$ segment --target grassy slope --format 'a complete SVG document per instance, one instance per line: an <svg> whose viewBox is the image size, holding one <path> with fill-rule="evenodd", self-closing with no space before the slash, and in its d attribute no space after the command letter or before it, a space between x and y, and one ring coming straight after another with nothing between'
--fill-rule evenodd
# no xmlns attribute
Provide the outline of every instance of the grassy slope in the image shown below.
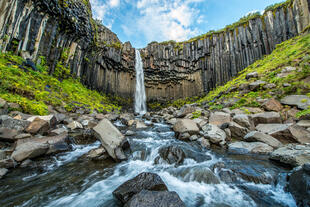
<svg viewBox="0 0 310 207"><path fill-rule="evenodd" d="M22 66L24 60L21 57L12 55L9 53L0 53L0 97L8 101L8 102L17 103L21 106L24 112L42 115L48 114L48 105L57 106L63 106L68 111L72 111L76 107L84 107L92 110L95 109L100 112L105 111L120 110L120 107L112 103L110 99L96 91L90 90L84 87L78 80L68 77L61 81L59 79L47 74L47 66L43 64L37 66L40 72L33 71L32 69Z"/></svg>
<svg viewBox="0 0 310 207"><path fill-rule="evenodd" d="M233 98L240 100L231 107L234 108L239 108L247 106L260 106L256 99L261 98L269 98L274 97L279 99L286 95L293 94L306 94L310 96L310 81L305 79L310 76L310 34L307 34L293 38L278 45L276 49L269 55L251 65L242 71L232 80L227 83L223 86L219 86L208 94L208 95L196 101L198 104L207 103L211 106L211 109L220 109L223 107L222 103ZM257 71L259 75L259 79L267 82L276 84L276 88L266 90L262 88L254 93L253 91L243 94L238 90L230 91L233 87L238 87L242 84L248 84L255 81L255 79L251 80L246 80L246 74ZM286 77L282 78L277 77L277 75L285 66L292 66L297 68L297 70ZM193 102L181 100L177 100L171 105L178 107L187 103L193 103ZM284 82L292 85L288 87L283 87ZM306 110L301 113L309 113L309 110Z"/></svg>

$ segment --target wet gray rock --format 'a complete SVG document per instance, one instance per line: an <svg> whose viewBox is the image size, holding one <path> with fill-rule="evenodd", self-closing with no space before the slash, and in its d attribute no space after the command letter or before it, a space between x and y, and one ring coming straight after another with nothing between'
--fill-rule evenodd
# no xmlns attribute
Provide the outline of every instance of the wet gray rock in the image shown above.
<svg viewBox="0 0 310 207"><path fill-rule="evenodd" d="M159 158L158 156L155 160L156 165L157 163L158 165L161 159L168 163L169 164L174 164L179 165L183 164L185 157L186 156L184 152L180 146L167 146L169 147L164 147L159 150Z"/></svg>
<svg viewBox="0 0 310 207"><path fill-rule="evenodd" d="M94 160L103 160L108 158L109 156L106 151L103 147L98 147L100 148L94 149L88 152L87 157L88 158Z"/></svg>
<svg viewBox="0 0 310 207"><path fill-rule="evenodd" d="M178 138L181 134L186 133L191 134L189 135L197 134L199 133L199 129L197 123L190 119L180 119L182 120L178 120L176 124L173 126L173 130L177 133L176 134Z"/></svg>
<svg viewBox="0 0 310 207"><path fill-rule="evenodd" d="M178 112L177 110L176 117L179 118L183 118L187 115L192 113L196 111L196 108L192 106L188 105L183 106Z"/></svg>
<svg viewBox="0 0 310 207"><path fill-rule="evenodd" d="M277 161L281 163L287 164L293 166L293 167L300 166L302 165L310 162L310 145L302 145L294 144L290 144L276 150L270 155L270 159Z"/></svg>
<svg viewBox="0 0 310 207"><path fill-rule="evenodd" d="M278 101L276 99L272 98L273 99L270 99L263 103L262 107L266 110L269 111L273 111L280 112L283 108L282 104Z"/></svg>
<svg viewBox="0 0 310 207"><path fill-rule="evenodd" d="M49 135L52 136L56 136L64 133L68 133L68 129L64 128L66 127L60 127L62 128L55 129L51 131L50 131Z"/></svg>
<svg viewBox="0 0 310 207"><path fill-rule="evenodd" d="M4 128L0 128L0 141L10 142L14 142L15 141L15 137L18 135L18 131L14 129Z"/></svg>
<svg viewBox="0 0 310 207"><path fill-rule="evenodd" d="M310 126L310 120L301 120L299 121L298 121L297 125L302 127L309 128Z"/></svg>
<svg viewBox="0 0 310 207"><path fill-rule="evenodd" d="M264 143L260 142L235 142L228 145L228 150L230 153L237 154L246 154L253 153L264 154L268 154L272 152L273 150L274 149L270 146Z"/></svg>
<svg viewBox="0 0 310 207"><path fill-rule="evenodd" d="M241 140L249 131L247 128L243 127L238 124L234 122L230 122L229 124L229 128L231 133L231 137L234 138Z"/></svg>
<svg viewBox="0 0 310 207"><path fill-rule="evenodd" d="M83 129L83 125L80 123L76 121L73 121L67 125L68 128L72 130L79 129Z"/></svg>
<svg viewBox="0 0 310 207"><path fill-rule="evenodd" d="M35 118L25 130L27 133L34 134L42 134L42 135L47 133L47 132L50 128L49 124L48 122L37 117L38 118Z"/></svg>
<svg viewBox="0 0 310 207"><path fill-rule="evenodd" d="M18 145L12 154L12 158L18 162L28 159L34 158L45 154L48 150L50 145L36 142L27 142L19 145Z"/></svg>
<svg viewBox="0 0 310 207"><path fill-rule="evenodd" d="M2 179L8 172L8 170L4 168L0 168L0 179Z"/></svg>
<svg viewBox="0 0 310 207"><path fill-rule="evenodd" d="M233 117L233 121L240 125L240 126L244 127L248 129L253 129L254 127L254 125L252 121L248 115L242 114L237 114Z"/></svg>
<svg viewBox="0 0 310 207"><path fill-rule="evenodd" d="M57 124L58 120L57 122L57 119L55 115L50 115L46 116L33 116L27 119L27 121L33 122L34 120L38 118L40 119L48 122L50 128L55 128ZM61 118L60 116L59 114L59 118Z"/></svg>
<svg viewBox="0 0 310 207"><path fill-rule="evenodd" d="M135 195L134 195L130 201L126 203L124 207L185 207L185 205L176 192L156 191L152 191L142 190L142 191Z"/></svg>
<svg viewBox="0 0 310 207"><path fill-rule="evenodd" d="M269 135L265 134L261 132L255 131L251 131L244 137L244 141L249 142L261 142L265 143L274 148L278 148L283 145L282 144L282 143L273 137Z"/></svg>
<svg viewBox="0 0 310 207"><path fill-rule="evenodd" d="M277 123L282 123L281 117L279 113L275 112L267 112L263 113L258 113L251 116L253 121L254 121L255 126L259 124Z"/></svg>
<svg viewBox="0 0 310 207"><path fill-rule="evenodd" d="M0 127L12 129L14 129L18 131L22 131L26 128L27 128L30 123L29 121L24 120L14 119L6 115L2 115L1 117L0 115Z"/></svg>
<svg viewBox="0 0 310 207"><path fill-rule="evenodd" d="M209 120L209 124L218 125L216 126L221 126L222 124L227 123L231 121L231 118L230 114L222 112L213 112L215 113L211 113Z"/></svg>
<svg viewBox="0 0 310 207"><path fill-rule="evenodd" d="M126 204L134 195L139 193L143 190L156 191L168 191L167 187L161 178L157 174L144 172L131 179L127 181L121 185L116 189L113 192L113 196L117 199L123 204Z"/></svg>
<svg viewBox="0 0 310 207"><path fill-rule="evenodd" d="M284 144L293 143L301 143L305 144L306 143L310 143L310 132L304 128L296 125L288 124L261 124L256 127L257 131L259 131L272 136L273 137L277 139Z"/></svg>
<svg viewBox="0 0 310 207"><path fill-rule="evenodd" d="M226 133L221 129L215 125L211 124L204 125L202 129L204 137L208 139L211 143L223 146L224 145L226 144Z"/></svg>
<svg viewBox="0 0 310 207"><path fill-rule="evenodd" d="M107 151L110 156L116 161L120 161L127 157L124 154L122 149L125 142L126 142L126 138L108 119L104 119L99 122L97 126L93 128L94 133L96 137L100 140L102 145Z"/></svg>
<svg viewBox="0 0 310 207"><path fill-rule="evenodd" d="M285 105L293 106L297 106L298 108L303 110L307 109L310 104L310 98L308 96L304 95L289 95L291 96L287 96L282 99L281 98L281 103Z"/></svg>
<svg viewBox="0 0 310 207"><path fill-rule="evenodd" d="M293 196L296 201L297 205L301 207L306 207L310 206L310 169L310 163L309 163L302 165L302 168L297 170L293 172L289 178L289 182L288 187L289 191Z"/></svg>

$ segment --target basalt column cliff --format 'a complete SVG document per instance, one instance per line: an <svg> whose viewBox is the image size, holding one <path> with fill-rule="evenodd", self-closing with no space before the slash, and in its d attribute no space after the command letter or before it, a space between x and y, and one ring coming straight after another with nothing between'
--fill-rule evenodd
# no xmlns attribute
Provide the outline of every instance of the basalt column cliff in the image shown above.
<svg viewBox="0 0 310 207"><path fill-rule="evenodd" d="M50 67L50 73L53 73L59 64L69 67L73 75L80 78L82 82L90 88L110 94L131 97L134 92L135 86L134 73L135 57L135 52L130 43L122 44L114 33L93 19L91 13L91 7L88 0L78 0L74 1L68 0L0 0L0 49L2 52L9 51L20 54L25 58L29 58L36 62L41 61L42 58L46 59L47 63Z"/></svg>
<svg viewBox="0 0 310 207"><path fill-rule="evenodd" d="M272 52L276 45L299 34L310 22L309 10L310 6L310 0L296 0L281 7L265 12L262 16L256 17L233 27L218 32L214 32L192 40L182 43L176 43L171 41L160 43L151 43L141 52L144 59L144 63L147 95L149 100L156 99L160 99L164 100L181 98L200 95L209 91L217 85L220 85L228 81L232 77L255 61Z"/></svg>
<svg viewBox="0 0 310 207"><path fill-rule="evenodd" d="M135 89L135 50L129 42L122 44L115 34L92 18L89 0L0 0L0 48L2 52L11 51L37 62L45 59L50 67L50 74L54 73L61 65L69 67L72 75L79 78L87 87L109 94L125 97L133 97ZM232 27L181 43L170 42L158 43L151 43L145 48L140 51L144 67L146 93L148 100L166 101L168 100L200 95L209 91L216 86L226 82L240 71L255 61L270 53L276 45L302 32L310 23L310 0L295 0L282 6L266 12L261 16L256 17Z"/></svg>

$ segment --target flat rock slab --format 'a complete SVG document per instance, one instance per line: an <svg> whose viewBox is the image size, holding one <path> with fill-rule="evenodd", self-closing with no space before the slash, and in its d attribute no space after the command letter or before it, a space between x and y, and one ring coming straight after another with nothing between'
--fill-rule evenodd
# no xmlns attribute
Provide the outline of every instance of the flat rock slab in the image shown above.
<svg viewBox="0 0 310 207"><path fill-rule="evenodd" d="M303 110L307 109L310 104L310 98L308 96L304 95L289 95L291 96L287 96L282 99L281 98L281 103L285 105L293 106L297 106L298 108Z"/></svg>
<svg viewBox="0 0 310 207"><path fill-rule="evenodd" d="M277 139L284 144L293 143L300 143L304 144L306 143L310 143L310 132L304 128L296 125L288 124L261 124L256 127L257 131L267 134Z"/></svg>
<svg viewBox="0 0 310 207"><path fill-rule="evenodd" d="M229 152L235 154L244 154L253 153L264 154L268 154L272 152L273 150L274 149L270 146L264 143L260 142L235 142L230 144L229 143L228 150Z"/></svg>
<svg viewBox="0 0 310 207"><path fill-rule="evenodd" d="M270 159L286 164L290 165L294 167L302 165L310 162L310 145L303 145L293 144L289 144L289 145L282 147L276 150L270 155Z"/></svg>
<svg viewBox="0 0 310 207"><path fill-rule="evenodd" d="M27 119L27 121L33 122L36 118L38 118L42 120L47 121L50 127L53 128L55 127L57 123L57 119L56 116L52 115L47 115L49 116L33 116Z"/></svg>
<svg viewBox="0 0 310 207"><path fill-rule="evenodd" d="M133 196L132 199L123 207L185 207L185 205L176 192L150 191L144 190L139 193Z"/></svg>
<svg viewBox="0 0 310 207"><path fill-rule="evenodd" d="M50 145L36 142L27 142L16 147L15 151L12 154L12 158L17 161L19 162L24 160L34 158L44 154L48 151Z"/></svg>
<svg viewBox="0 0 310 207"><path fill-rule="evenodd" d="M282 143L273 137L269 135L265 134L261 132L255 131L250 131L244 138L244 140L248 142L261 142L265 143L274 148L278 148L283 145L282 144Z"/></svg>
<svg viewBox="0 0 310 207"><path fill-rule="evenodd" d="M209 123L215 125L220 126L225 123L229 123L231 121L231 117L229 113L219 112L213 112L215 113L211 113L209 120Z"/></svg>
<svg viewBox="0 0 310 207"><path fill-rule="evenodd" d="M168 191L167 187L161 178L157 174L151 173L142 173L132 179L127 181L120 186L115 190L113 192L113 196L118 199L118 200L124 204L128 202L135 194L137 194L143 190L158 191Z"/></svg>
<svg viewBox="0 0 310 207"><path fill-rule="evenodd" d="M266 113L261 113L255 114L251 116L253 121L255 125L255 126L259 124L276 123L282 123L281 117L279 113L275 112L264 112Z"/></svg>
<svg viewBox="0 0 310 207"><path fill-rule="evenodd" d="M93 128L94 133L97 138L101 141L102 146L106 149L108 153L113 159L117 161L126 159L126 157L122 150L122 146L126 140L125 136L107 119L104 119L99 122L97 126Z"/></svg>
<svg viewBox="0 0 310 207"><path fill-rule="evenodd" d="M18 135L18 131L16 129L4 128L0 128L0 141L10 142L14 142L15 141L15 137Z"/></svg>
<svg viewBox="0 0 310 207"><path fill-rule="evenodd" d="M190 135L199 133L199 129L197 123L194 121L190 119L180 119L182 120L178 120L176 124L173 126L173 130L178 133L189 133Z"/></svg>

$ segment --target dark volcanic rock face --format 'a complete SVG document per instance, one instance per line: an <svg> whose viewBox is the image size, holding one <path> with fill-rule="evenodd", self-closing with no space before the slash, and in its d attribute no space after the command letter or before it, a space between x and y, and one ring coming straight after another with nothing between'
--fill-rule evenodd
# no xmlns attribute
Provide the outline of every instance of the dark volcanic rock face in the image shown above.
<svg viewBox="0 0 310 207"><path fill-rule="evenodd" d="M132 98L135 90L135 52L130 43L121 43L115 34L105 27L96 23L91 16L91 9L89 1L85 0L68 1L48 0L0 0L0 48L1 52L10 51L19 53L35 62L40 62L41 56L45 56L51 74L55 71L55 67L59 61L70 68L73 75L80 78L82 82L90 88L109 94ZM251 20L230 31L226 31L214 34L208 37L176 45L175 43L152 43L140 51L144 62L146 92L149 101L155 100L162 101L199 95L206 93L219 84L225 83L240 71L265 55L271 53L277 44L297 35L310 23L309 7L310 0L295 0L294 4L268 12L262 16Z"/></svg>
<svg viewBox="0 0 310 207"><path fill-rule="evenodd" d="M144 63L147 94L149 99L173 99L199 95L206 93L217 85L224 84L239 72L257 60L270 53L275 49L276 45L299 34L310 22L309 10L310 0L295 0L293 4L286 7L266 12L263 16L251 20L246 23L241 25L230 31L226 31L211 35L207 37L192 41L185 42L184 44L177 44L172 42L160 43L151 43L141 51Z"/></svg>

